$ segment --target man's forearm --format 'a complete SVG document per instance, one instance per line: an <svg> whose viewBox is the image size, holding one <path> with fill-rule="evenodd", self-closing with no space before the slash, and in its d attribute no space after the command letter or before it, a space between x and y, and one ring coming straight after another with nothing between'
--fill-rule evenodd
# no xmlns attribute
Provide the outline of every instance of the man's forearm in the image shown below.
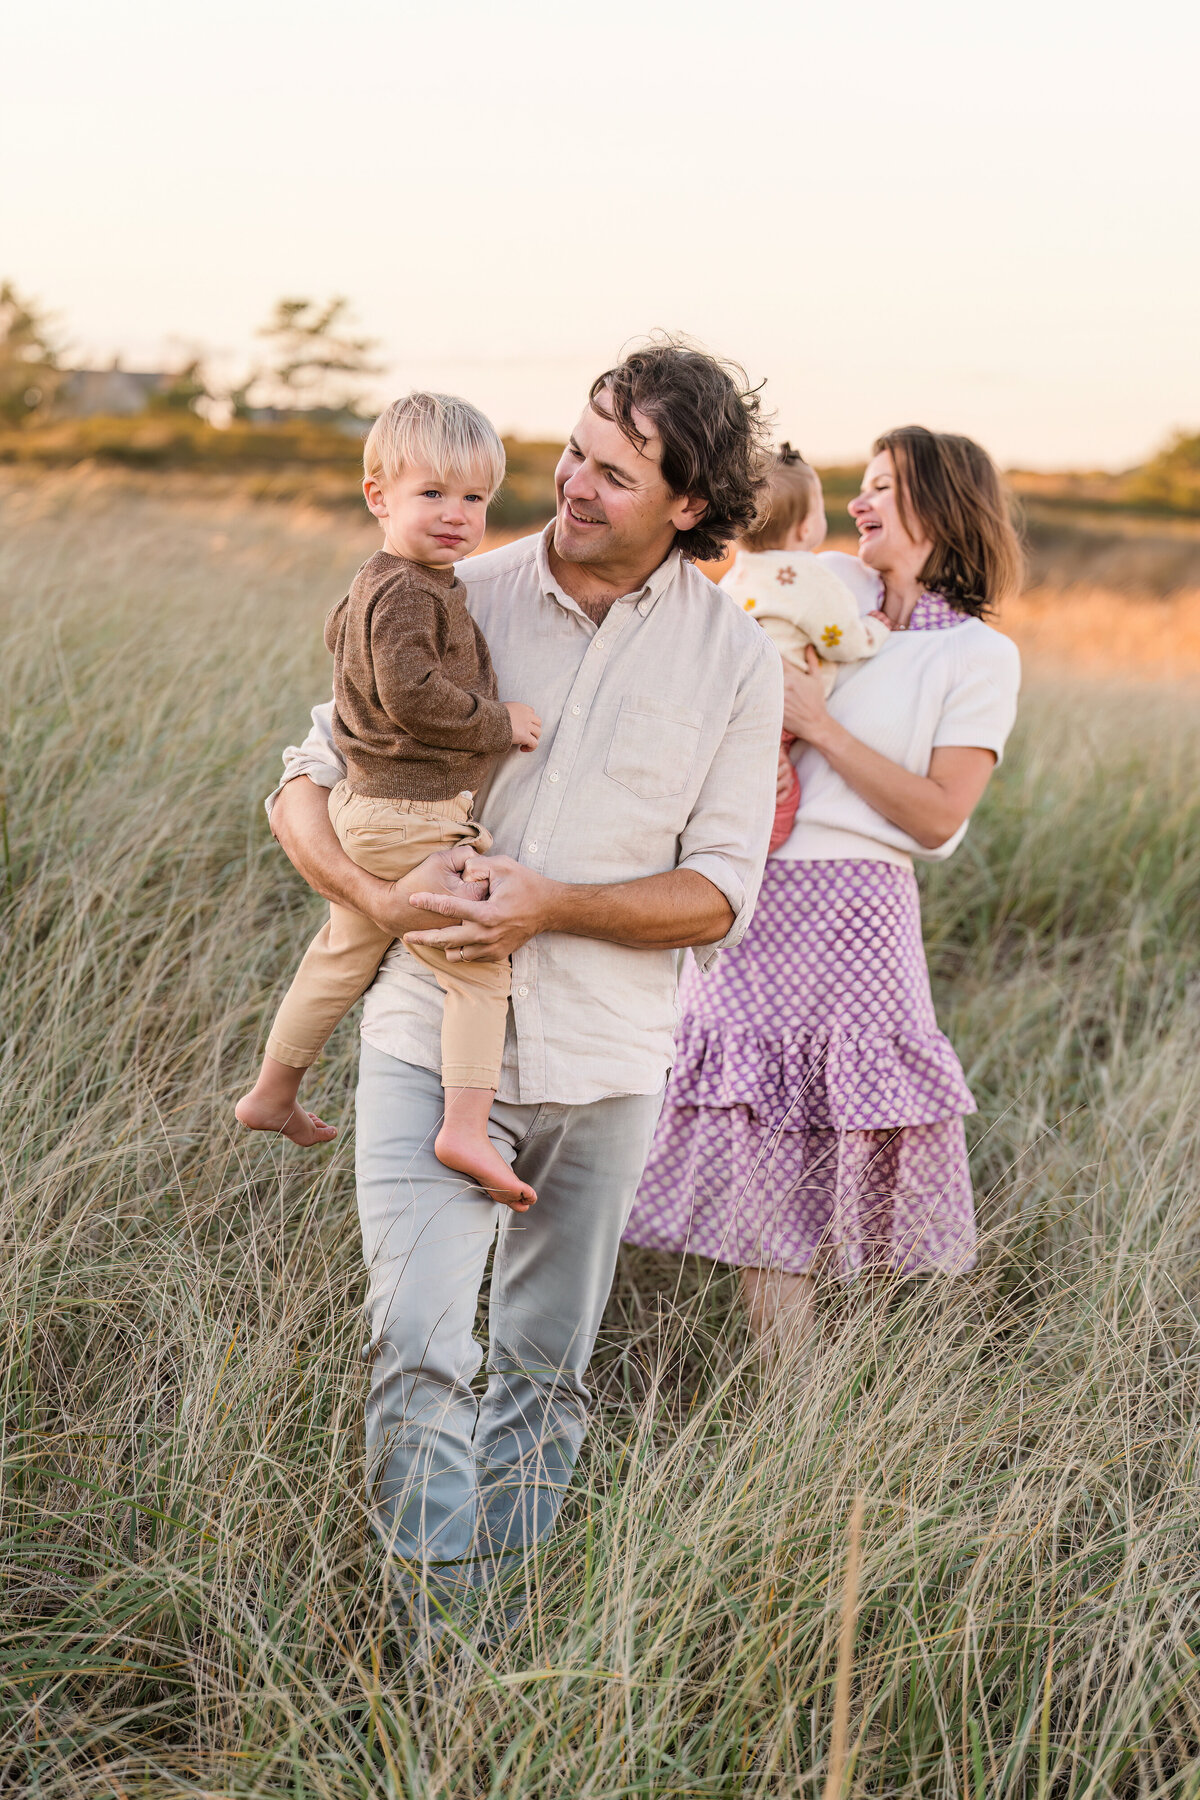
<svg viewBox="0 0 1200 1800"><path fill-rule="evenodd" d="M324 898L369 915L390 885L356 866L343 850L328 816L329 790L314 783L306 776L298 776L284 786L272 804L271 829L289 859L308 885Z"/></svg>
<svg viewBox="0 0 1200 1800"><path fill-rule="evenodd" d="M465 960L501 960L541 933L562 933L637 947L678 949L719 943L734 925L735 913L720 889L697 869L678 869L622 883L599 885L568 884L548 879L507 857L479 857L472 849L450 851L450 861L468 881L487 885L486 900L432 890L427 882L414 887L412 903L455 923L431 929L423 925L411 934L411 941L437 946Z"/></svg>
<svg viewBox="0 0 1200 1800"><path fill-rule="evenodd" d="M692 869L680 869L628 882L608 885L555 884L547 904L547 921L543 929L635 946L678 949L719 942L731 930L735 915L724 895L707 877Z"/></svg>

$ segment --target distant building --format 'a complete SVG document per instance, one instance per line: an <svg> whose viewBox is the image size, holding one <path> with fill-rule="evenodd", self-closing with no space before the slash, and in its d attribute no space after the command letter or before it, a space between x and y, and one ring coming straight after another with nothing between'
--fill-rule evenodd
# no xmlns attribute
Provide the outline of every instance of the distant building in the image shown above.
<svg viewBox="0 0 1200 1800"><path fill-rule="evenodd" d="M315 407L305 408L288 408L268 406L241 405L236 416L251 424L276 425L301 422L335 430L350 438L365 439L373 419L364 417L348 408Z"/></svg>
<svg viewBox="0 0 1200 1800"><path fill-rule="evenodd" d="M179 387L189 372L125 370L116 362L107 369L77 369L67 372L56 388L53 411L60 417L133 416L149 410L156 401L161 407L196 410L187 390ZM243 404L235 407L235 416L256 425L283 425L300 422L336 431L350 438L365 439L372 421L349 408L247 406ZM203 396L204 388L198 385L194 393Z"/></svg>
<svg viewBox="0 0 1200 1800"><path fill-rule="evenodd" d="M115 363L110 368L101 370L78 369L70 371L58 387L55 397L55 411L76 418L96 416L132 416L147 410L154 396L163 392L170 384L172 377L163 371L127 371Z"/></svg>

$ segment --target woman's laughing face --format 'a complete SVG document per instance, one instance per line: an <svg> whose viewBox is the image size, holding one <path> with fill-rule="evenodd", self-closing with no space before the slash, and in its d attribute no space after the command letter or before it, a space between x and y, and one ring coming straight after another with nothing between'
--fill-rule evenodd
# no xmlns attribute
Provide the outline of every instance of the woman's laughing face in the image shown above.
<svg viewBox="0 0 1200 1800"><path fill-rule="evenodd" d="M865 468L859 495L848 505L859 534L859 558L869 568L882 575L917 577L929 558L933 547L931 541L923 537L914 537L901 516L898 478L890 451L883 451L874 456Z"/></svg>

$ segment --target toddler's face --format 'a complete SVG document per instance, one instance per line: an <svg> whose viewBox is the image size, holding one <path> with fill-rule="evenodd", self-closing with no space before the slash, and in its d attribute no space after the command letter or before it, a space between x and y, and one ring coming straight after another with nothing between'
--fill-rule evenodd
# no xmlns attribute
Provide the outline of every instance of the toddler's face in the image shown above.
<svg viewBox="0 0 1200 1800"><path fill-rule="evenodd" d="M367 477L363 485L367 505L383 526L386 547L391 553L433 567L447 567L476 550L486 529L487 507L491 496L487 480L476 472L466 477L442 477L425 465L409 465L396 476L379 481Z"/></svg>

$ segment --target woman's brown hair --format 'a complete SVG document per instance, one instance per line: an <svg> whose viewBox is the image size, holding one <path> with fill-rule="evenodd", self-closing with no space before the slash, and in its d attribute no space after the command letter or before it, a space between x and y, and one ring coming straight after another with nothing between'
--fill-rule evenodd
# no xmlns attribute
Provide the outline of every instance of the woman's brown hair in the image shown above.
<svg viewBox="0 0 1200 1800"><path fill-rule="evenodd" d="M890 453L897 476L897 507L902 525L913 534L927 537L934 545L920 576L926 588L941 595L962 612L981 618L1020 585L1024 569L1023 551L1011 518L1004 486L991 456L970 438L909 425L884 434L875 441L871 454Z"/></svg>

